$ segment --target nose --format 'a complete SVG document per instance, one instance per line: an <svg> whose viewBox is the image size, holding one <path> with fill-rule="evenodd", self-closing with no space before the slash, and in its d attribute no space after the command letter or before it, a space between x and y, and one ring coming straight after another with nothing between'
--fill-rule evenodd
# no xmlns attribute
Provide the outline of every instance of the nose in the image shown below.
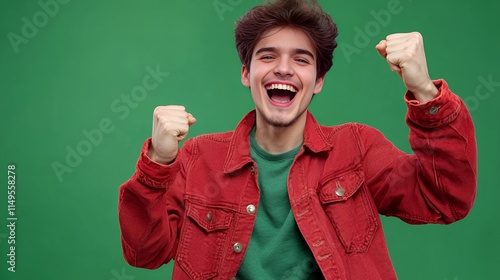
<svg viewBox="0 0 500 280"><path fill-rule="evenodd" d="M275 67L274 72L277 76L291 76L294 74L290 59L286 58L282 58L278 60L277 59L277 63Z"/></svg>

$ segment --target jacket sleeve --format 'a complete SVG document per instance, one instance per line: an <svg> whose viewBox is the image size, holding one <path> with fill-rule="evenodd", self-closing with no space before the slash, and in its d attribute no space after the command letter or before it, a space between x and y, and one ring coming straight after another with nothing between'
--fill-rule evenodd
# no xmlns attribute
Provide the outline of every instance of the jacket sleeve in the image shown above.
<svg viewBox="0 0 500 280"><path fill-rule="evenodd" d="M151 269L155 269L174 258L178 242L178 234L183 216L183 201L182 192L184 190L185 174L184 162L188 160L189 140L179 152L175 161L167 166L152 161L146 154L152 139L148 139L144 144L136 166L136 172L130 179L120 186L119 193L118 211L123 254L126 261L132 266Z"/></svg>
<svg viewBox="0 0 500 280"><path fill-rule="evenodd" d="M475 200L477 179L477 153L474 129L471 117L463 101L449 90L448 86L444 80L436 80L435 84L439 90L438 96L427 103L418 103L410 92L406 92L405 99L408 107L407 118L407 123L410 129L409 140L414 154L406 154L394 147L380 132L365 126L360 128L360 135L365 157L363 167L368 185L380 214L391 216L396 216L410 224L433 223L448 224L464 218L470 211Z"/></svg>

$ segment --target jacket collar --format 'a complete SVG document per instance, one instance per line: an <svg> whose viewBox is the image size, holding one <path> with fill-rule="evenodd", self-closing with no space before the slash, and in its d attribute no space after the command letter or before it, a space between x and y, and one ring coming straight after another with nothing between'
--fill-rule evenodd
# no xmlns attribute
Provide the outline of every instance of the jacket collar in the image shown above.
<svg viewBox="0 0 500 280"><path fill-rule="evenodd" d="M249 136L251 131L255 124L256 114L255 110L252 110L240 121L233 133L230 142L228 153L227 153L224 165L224 173L230 173L239 169L252 161L250 154L250 145ZM332 150L332 145L325 136L321 127L317 122L311 113L307 111L307 117L304 132L304 141L303 146L307 148L314 153L318 153Z"/></svg>

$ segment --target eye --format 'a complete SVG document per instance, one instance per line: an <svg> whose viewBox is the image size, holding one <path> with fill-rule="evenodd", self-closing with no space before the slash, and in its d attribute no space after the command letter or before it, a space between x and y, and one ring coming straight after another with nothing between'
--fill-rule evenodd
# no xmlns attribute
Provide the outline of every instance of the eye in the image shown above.
<svg viewBox="0 0 500 280"><path fill-rule="evenodd" d="M272 55L264 55L260 58L263 60L270 60L274 58Z"/></svg>
<svg viewBox="0 0 500 280"><path fill-rule="evenodd" d="M300 63L307 64L309 64L309 61L307 59L301 58L296 58L296 61Z"/></svg>

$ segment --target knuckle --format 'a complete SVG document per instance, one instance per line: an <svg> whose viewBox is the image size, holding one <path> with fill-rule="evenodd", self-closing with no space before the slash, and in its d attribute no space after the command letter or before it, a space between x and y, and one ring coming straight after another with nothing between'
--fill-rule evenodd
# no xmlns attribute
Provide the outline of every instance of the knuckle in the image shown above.
<svg viewBox="0 0 500 280"><path fill-rule="evenodd" d="M165 128L168 128L173 126L173 124L171 120L166 116L160 116L159 121L160 125Z"/></svg>
<svg viewBox="0 0 500 280"><path fill-rule="evenodd" d="M161 106L157 106L153 111L153 115L158 116L160 113L162 107Z"/></svg>
<svg viewBox="0 0 500 280"><path fill-rule="evenodd" d="M168 108L173 110L184 111L185 109L185 107L181 105L171 105L167 107L170 107Z"/></svg>
<svg viewBox="0 0 500 280"><path fill-rule="evenodd" d="M417 32L413 32L412 35L412 37L418 41L422 41L422 37L421 33Z"/></svg>

